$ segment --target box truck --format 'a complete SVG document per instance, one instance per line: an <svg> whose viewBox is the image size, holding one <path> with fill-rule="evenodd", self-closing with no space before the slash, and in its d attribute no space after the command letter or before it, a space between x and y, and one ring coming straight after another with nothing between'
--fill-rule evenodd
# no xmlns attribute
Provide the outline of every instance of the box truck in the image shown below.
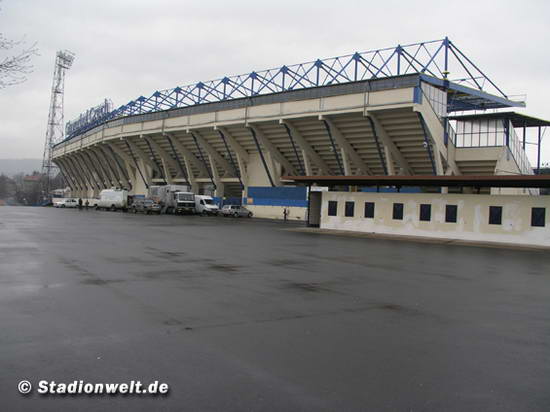
<svg viewBox="0 0 550 412"><path fill-rule="evenodd" d="M162 213L176 214L189 213L195 213L195 202L194 195L190 190L189 186L185 185L164 185L162 186L150 186L149 191L149 197L161 205L162 209Z"/></svg>
<svg viewBox="0 0 550 412"><path fill-rule="evenodd" d="M128 191L123 189L105 189L100 192L100 196L97 202L96 208L101 209L108 209L114 211L119 209L124 211L127 210L128 204Z"/></svg>

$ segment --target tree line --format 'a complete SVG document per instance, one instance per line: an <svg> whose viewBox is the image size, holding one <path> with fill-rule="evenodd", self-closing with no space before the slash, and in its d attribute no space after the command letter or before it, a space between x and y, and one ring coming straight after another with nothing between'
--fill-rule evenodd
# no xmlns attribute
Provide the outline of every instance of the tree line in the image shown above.
<svg viewBox="0 0 550 412"><path fill-rule="evenodd" d="M45 199L49 197L45 192L46 182L44 176L35 170L31 175L27 175L20 173L10 177L4 174L0 174L0 201L5 204L12 205L38 205L43 203ZM50 181L50 188L55 189L64 188L65 186L62 176L59 175Z"/></svg>

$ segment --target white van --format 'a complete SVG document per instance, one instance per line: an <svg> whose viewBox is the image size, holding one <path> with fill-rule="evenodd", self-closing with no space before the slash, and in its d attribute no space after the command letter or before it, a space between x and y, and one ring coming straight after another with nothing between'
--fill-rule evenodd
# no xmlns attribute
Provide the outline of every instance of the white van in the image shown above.
<svg viewBox="0 0 550 412"><path fill-rule="evenodd" d="M214 203L214 199L210 196L200 195L195 195L195 212L199 214L208 215L217 215L219 211L219 206Z"/></svg>
<svg viewBox="0 0 550 412"><path fill-rule="evenodd" d="M128 191L123 189L105 189L100 192L100 197L97 203L97 209L109 209L114 211L118 209L127 210L128 204Z"/></svg>

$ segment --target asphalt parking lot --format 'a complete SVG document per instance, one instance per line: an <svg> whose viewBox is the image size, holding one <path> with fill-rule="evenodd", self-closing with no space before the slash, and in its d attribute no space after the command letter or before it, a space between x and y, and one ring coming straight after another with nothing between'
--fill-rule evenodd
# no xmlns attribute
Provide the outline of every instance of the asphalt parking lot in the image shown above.
<svg viewBox="0 0 550 412"><path fill-rule="evenodd" d="M432 244L304 233L291 230L297 223L209 217L153 216L46 208L1 207L0 212L0 404L3 410L55 410L315 411L550 411L550 257L547 252ZM41 379L69 382L80 379L90 382L159 381L168 383L171 391L165 396L63 396L19 395L16 383L25 378L35 385Z"/></svg>

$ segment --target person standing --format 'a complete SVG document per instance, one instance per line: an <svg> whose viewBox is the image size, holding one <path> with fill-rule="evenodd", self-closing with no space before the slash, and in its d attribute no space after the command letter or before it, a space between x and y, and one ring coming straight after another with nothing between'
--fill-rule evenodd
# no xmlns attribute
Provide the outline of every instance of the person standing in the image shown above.
<svg viewBox="0 0 550 412"><path fill-rule="evenodd" d="M287 216L288 218L289 211L287 207L285 207L283 211L284 222L288 221L287 220Z"/></svg>
<svg viewBox="0 0 550 412"><path fill-rule="evenodd" d="M79 198L78 203L78 209L81 210L82 210L82 207L83 203L82 198Z"/></svg>
<svg viewBox="0 0 550 412"><path fill-rule="evenodd" d="M85 206L85 210L87 211L89 207L89 201L90 200L86 199Z"/></svg>

